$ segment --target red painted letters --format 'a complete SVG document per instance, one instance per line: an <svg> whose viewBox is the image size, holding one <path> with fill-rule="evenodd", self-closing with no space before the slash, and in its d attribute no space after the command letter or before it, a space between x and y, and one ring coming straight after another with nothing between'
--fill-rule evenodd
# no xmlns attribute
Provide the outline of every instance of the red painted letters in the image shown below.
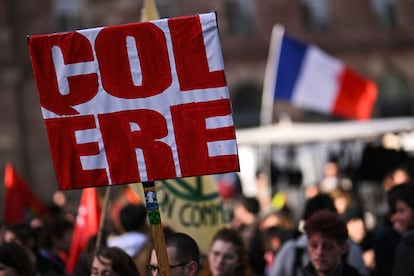
<svg viewBox="0 0 414 276"><path fill-rule="evenodd" d="M167 178L175 175L174 163L171 148L164 143L155 140L163 138L168 134L165 120L163 116L155 111L147 110L135 110L133 111L126 111L108 114L104 114L99 116L101 131L105 147L110 170L112 172L124 171L122 174L116 173L112 173L114 183L129 183L143 180L139 175L137 165L137 159L135 153L135 148L141 149L144 157L143 164L146 167L148 179L152 180L157 179L157 168L164 168L158 177ZM140 130L131 131L131 125L135 124Z"/></svg>
<svg viewBox="0 0 414 276"><path fill-rule="evenodd" d="M206 118L218 116L222 116L231 114L230 104L228 100L219 100L214 102L195 103L176 106L172 107L172 113L176 138L182 173L185 175L194 172L199 175L204 174L212 174L221 168L227 171L233 171L238 169L236 160L227 156L210 157L208 153L207 144L209 142L221 140L230 140L235 138L234 127L229 127L212 129L206 130ZM237 155L232 157L237 159Z"/></svg>
<svg viewBox="0 0 414 276"><path fill-rule="evenodd" d="M200 89L218 87L222 87L226 85L224 70L210 72L207 60L206 51L203 39L201 24L198 19L194 17L188 18L169 19L169 23L174 49L174 54L176 62L176 67L179 77L180 89L184 91L196 89ZM185 33L180 27L183 20L186 20L187 28Z"/></svg>
<svg viewBox="0 0 414 276"><path fill-rule="evenodd" d="M104 168L92 170L84 170L80 160L80 156L95 155L99 153L98 143L94 142L83 144L78 144L75 135L75 131L95 128L95 122L93 116L80 116L76 117L71 117L55 119L49 119L45 120L50 145L57 177L61 189L78 188L89 186L93 186L93 184L98 183L101 185L108 185L108 179ZM63 144L62 142L62 137L65 137Z"/></svg>
<svg viewBox="0 0 414 276"><path fill-rule="evenodd" d="M104 89L110 94L117 97L128 99L149 97L160 93L170 86L172 82L171 72L167 47L164 33L152 23L142 23L139 29L132 25L127 25L120 31L114 27L108 27L103 29L98 35L96 39L96 51ZM131 73L126 44L128 35L135 45L139 55L139 60L142 77L142 85L137 86L133 83L133 79Z"/></svg>
<svg viewBox="0 0 414 276"><path fill-rule="evenodd" d="M230 119L223 125L215 126L217 117L231 118L231 109L222 62L219 39L209 39L205 42L204 36L207 31L210 38L218 34L215 13L202 15L83 30L75 32L30 37L29 44L33 66L58 182L61 189L68 189L129 183L234 171L239 170L234 127Z"/></svg>
<svg viewBox="0 0 414 276"><path fill-rule="evenodd" d="M39 92L40 102L43 107L59 115L73 115L78 113L72 106L86 102L93 98L96 94L98 90L98 78L96 73L80 74L71 76L67 74L69 70L64 70L61 72L56 71L52 53L53 48L62 53L64 65L69 64L86 62L94 60L92 48L86 37L78 33L74 32L47 37L49 39L35 39L31 42L31 52L33 67L35 74ZM64 91L59 91L57 74L59 73L61 79L67 79L70 91L66 96L61 93Z"/></svg>

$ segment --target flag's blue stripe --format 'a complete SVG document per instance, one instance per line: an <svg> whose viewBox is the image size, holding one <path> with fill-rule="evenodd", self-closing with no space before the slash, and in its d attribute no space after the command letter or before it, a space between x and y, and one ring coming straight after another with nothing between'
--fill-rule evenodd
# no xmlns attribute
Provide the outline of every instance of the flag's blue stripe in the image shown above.
<svg viewBox="0 0 414 276"><path fill-rule="evenodd" d="M293 93L294 86L299 75L307 48L307 45L302 43L287 36L283 35L282 43L279 58L279 62L277 72L276 85L274 93L274 99L280 99L290 101Z"/></svg>

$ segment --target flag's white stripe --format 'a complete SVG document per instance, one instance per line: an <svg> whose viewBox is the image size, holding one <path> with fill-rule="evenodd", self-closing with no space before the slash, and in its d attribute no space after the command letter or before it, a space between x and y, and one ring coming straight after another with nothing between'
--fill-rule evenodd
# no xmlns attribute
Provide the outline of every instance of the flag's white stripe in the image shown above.
<svg viewBox="0 0 414 276"><path fill-rule="evenodd" d="M309 46L304 59L303 65L296 83L294 89L292 100L293 103L299 106L326 113L330 113L337 97L339 90L339 76L344 68L342 63L336 59L326 54L319 49L313 46Z"/></svg>

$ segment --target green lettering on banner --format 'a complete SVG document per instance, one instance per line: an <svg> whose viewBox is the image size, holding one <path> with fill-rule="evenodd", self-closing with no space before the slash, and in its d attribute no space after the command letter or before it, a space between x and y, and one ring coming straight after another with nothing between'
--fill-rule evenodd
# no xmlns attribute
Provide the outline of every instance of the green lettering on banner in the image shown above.
<svg viewBox="0 0 414 276"><path fill-rule="evenodd" d="M230 213L224 207L219 196L218 192L203 194L202 191L202 184L198 177L196 189L181 179L175 179L177 186L183 188L180 190L167 181L161 181L162 185L157 186L157 195L160 212L169 219L178 220L181 225L188 228L189 227L198 228L208 226L213 226L230 223Z"/></svg>
<svg viewBox="0 0 414 276"><path fill-rule="evenodd" d="M185 203L177 210L178 214L178 218L181 224L187 227L193 227L197 228L205 226L213 226L224 223L230 223L230 216L224 208L221 203L212 203L207 205L198 203Z"/></svg>

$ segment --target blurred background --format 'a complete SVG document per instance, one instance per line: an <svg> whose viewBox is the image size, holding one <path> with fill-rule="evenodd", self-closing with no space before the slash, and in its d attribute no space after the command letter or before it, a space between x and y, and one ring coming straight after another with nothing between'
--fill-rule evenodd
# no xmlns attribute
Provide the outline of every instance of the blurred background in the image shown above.
<svg viewBox="0 0 414 276"><path fill-rule="evenodd" d="M262 89L272 27L276 24L282 24L290 35L307 43L315 44L331 55L341 60L356 71L377 83L379 94L372 118L412 116L414 111L414 0L262 0L258 1L250 0L155 0L161 17L172 17L217 11L227 81L234 112L233 116L236 129L259 126ZM27 46L27 36L140 21L141 0L36 0L1 0L0 8L0 177L7 162L12 163L40 198L46 202L50 201L58 186L56 181ZM361 155L366 145L365 141L352 141L347 143L314 144L305 149L310 154L297 158L301 146L281 145L274 147L273 173L272 182L289 181L296 185L306 185L321 178L323 164L330 158L340 156L343 168L354 169L361 166ZM296 122L335 122L339 119L299 109L283 103L275 103L274 123L283 118ZM68 198L78 200L80 191L67 191ZM314 164L307 174L301 169L301 163ZM3 197L3 186L0 187L0 196Z"/></svg>

